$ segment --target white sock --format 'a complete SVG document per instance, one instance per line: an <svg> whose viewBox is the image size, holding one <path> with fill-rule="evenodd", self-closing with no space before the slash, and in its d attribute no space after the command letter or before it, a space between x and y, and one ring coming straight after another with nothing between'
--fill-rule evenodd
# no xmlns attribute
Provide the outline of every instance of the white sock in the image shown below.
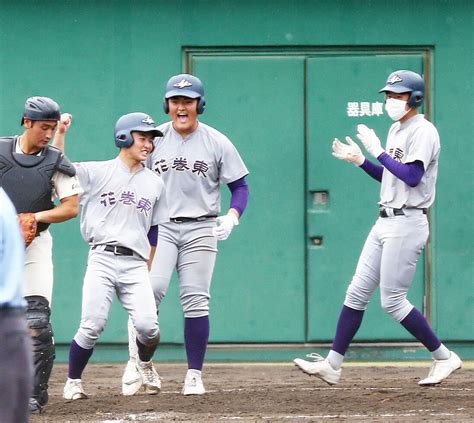
<svg viewBox="0 0 474 423"><path fill-rule="evenodd" d="M439 348L435 350L431 353L434 360L445 360L450 358L451 354L451 353L447 347L443 344L441 344Z"/></svg>
<svg viewBox="0 0 474 423"><path fill-rule="evenodd" d="M136 331L131 318L129 315L128 321L128 325L129 345L129 356L132 361L136 360L138 356L138 347L136 343Z"/></svg>
<svg viewBox="0 0 474 423"><path fill-rule="evenodd" d="M337 352L336 351L330 350L328 354L327 359L329 363L334 370L339 370L341 367L343 360L344 360L344 356Z"/></svg>

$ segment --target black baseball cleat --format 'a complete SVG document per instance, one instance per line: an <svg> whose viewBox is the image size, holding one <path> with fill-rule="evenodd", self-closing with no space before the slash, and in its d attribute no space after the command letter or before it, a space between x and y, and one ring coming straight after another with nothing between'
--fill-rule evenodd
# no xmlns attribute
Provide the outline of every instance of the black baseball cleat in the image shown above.
<svg viewBox="0 0 474 423"><path fill-rule="evenodd" d="M30 398L28 408L29 406L29 413L32 414L40 414L43 410L43 406L34 398Z"/></svg>

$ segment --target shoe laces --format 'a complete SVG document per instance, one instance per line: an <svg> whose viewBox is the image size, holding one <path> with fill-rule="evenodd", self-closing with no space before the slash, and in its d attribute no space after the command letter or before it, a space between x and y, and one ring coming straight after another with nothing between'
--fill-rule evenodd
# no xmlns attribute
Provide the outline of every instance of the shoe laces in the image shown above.
<svg viewBox="0 0 474 423"><path fill-rule="evenodd" d="M146 383L153 383L156 379L158 375L156 374L155 376L155 373L152 362L146 363L141 363L139 364L141 372L143 376L145 384Z"/></svg>
<svg viewBox="0 0 474 423"><path fill-rule="evenodd" d="M193 375L187 378L186 377L186 382L185 382L187 386L195 387L197 386L199 377L198 376L193 374Z"/></svg>
<svg viewBox="0 0 474 423"><path fill-rule="evenodd" d="M320 361L324 361L326 359L319 354L315 353L311 353L306 355L307 357L312 359L316 362Z"/></svg>

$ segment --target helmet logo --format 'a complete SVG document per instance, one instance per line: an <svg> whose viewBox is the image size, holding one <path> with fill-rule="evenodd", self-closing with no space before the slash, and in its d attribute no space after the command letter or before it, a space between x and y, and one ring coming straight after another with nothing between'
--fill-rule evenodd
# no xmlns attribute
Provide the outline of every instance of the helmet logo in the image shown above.
<svg viewBox="0 0 474 423"><path fill-rule="evenodd" d="M192 83L187 80L183 78L182 80L177 83L176 82L173 86L180 89L192 86Z"/></svg>
<svg viewBox="0 0 474 423"><path fill-rule="evenodd" d="M144 123L148 125L154 125L155 123L151 117L149 116L148 116L142 120L142 123Z"/></svg>
<svg viewBox="0 0 474 423"><path fill-rule="evenodd" d="M398 76L400 75L396 74L391 77L391 78L387 80L387 83L392 85L398 82L402 82L403 80Z"/></svg>

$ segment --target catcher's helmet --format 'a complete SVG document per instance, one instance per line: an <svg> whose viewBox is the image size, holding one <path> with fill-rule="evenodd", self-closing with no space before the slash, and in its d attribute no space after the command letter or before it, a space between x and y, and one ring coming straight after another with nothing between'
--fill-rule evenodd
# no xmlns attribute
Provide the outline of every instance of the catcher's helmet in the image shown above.
<svg viewBox="0 0 474 423"><path fill-rule="evenodd" d="M406 70L399 70L390 74L385 85L379 92L411 93L407 103L411 107L420 107L423 102L425 90L425 84L422 76L412 71Z"/></svg>
<svg viewBox="0 0 474 423"><path fill-rule="evenodd" d="M33 121L43 120L52 121L59 121L61 117L59 105L53 100L47 97L34 96L27 99L25 103L23 115L21 122L22 126L25 118L29 119Z"/></svg>
<svg viewBox="0 0 474 423"><path fill-rule="evenodd" d="M166 92L163 101L164 112L168 115L169 111L168 99L172 97L181 96L194 99L198 98L197 110L198 114L202 114L205 109L205 103L204 88L200 79L190 74L180 74L172 77L167 81Z"/></svg>
<svg viewBox="0 0 474 423"><path fill-rule="evenodd" d="M135 112L124 115L117 120L115 127L114 137L116 146L120 148L128 148L132 146L133 142L132 132L136 131L145 132L152 132L155 137L161 137L163 136L162 132L158 130L153 119L147 114L139 112Z"/></svg>

